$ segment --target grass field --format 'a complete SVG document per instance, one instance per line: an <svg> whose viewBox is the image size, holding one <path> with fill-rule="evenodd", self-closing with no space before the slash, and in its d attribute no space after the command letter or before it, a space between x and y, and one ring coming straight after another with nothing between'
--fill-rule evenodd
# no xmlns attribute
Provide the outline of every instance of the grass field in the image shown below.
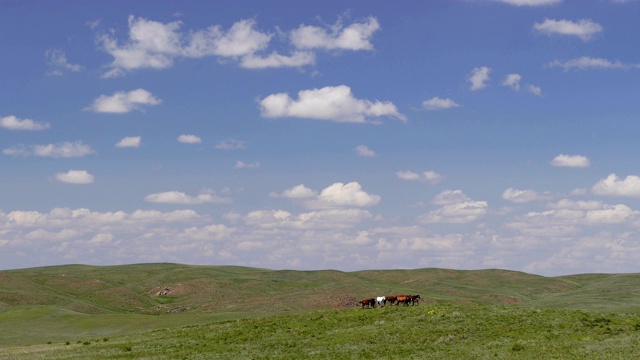
<svg viewBox="0 0 640 360"><path fill-rule="evenodd" d="M589 274L552 278L501 270L463 271L433 269L345 272L333 271L282 271L237 267L191 266L173 264L141 264L128 266L98 267L76 265L6 271L0 272L0 359L138 359L255 358L366 358L511 359L515 358L578 359L628 359L640 356L640 276L633 274ZM421 294L424 300L419 306L391 306L363 310L356 305L359 299L399 293Z"/></svg>

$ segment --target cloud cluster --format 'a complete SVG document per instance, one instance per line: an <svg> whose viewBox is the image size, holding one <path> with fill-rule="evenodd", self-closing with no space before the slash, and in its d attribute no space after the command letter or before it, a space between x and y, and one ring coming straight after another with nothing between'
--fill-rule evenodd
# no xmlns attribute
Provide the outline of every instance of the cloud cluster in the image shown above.
<svg viewBox="0 0 640 360"><path fill-rule="evenodd" d="M275 51L265 54L274 35L257 29L256 21L251 19L238 20L227 31L217 24L202 30L181 31L183 23L179 21L165 23L129 16L128 22L129 30L128 39L121 43L111 34L102 34L99 39L102 49L114 58L103 77L108 78L121 76L130 71L143 68L162 69L173 66L175 60L181 58L198 58L213 56L228 60L236 61L241 67L253 69L284 67L301 67L315 64L315 54L309 50L317 49L334 50L372 50L371 37L380 28L377 20L373 17L345 26L340 20L330 28L303 25L291 31L288 37L293 48L290 54L284 55Z"/></svg>
<svg viewBox="0 0 640 360"><path fill-rule="evenodd" d="M62 158L66 158L83 157L95 153L95 152L89 145L85 144L81 141L76 141L74 142L63 142L54 144L40 145L36 145L29 148L21 145L12 148L4 149L3 153L7 155L20 156L28 156L32 155L41 157Z"/></svg>

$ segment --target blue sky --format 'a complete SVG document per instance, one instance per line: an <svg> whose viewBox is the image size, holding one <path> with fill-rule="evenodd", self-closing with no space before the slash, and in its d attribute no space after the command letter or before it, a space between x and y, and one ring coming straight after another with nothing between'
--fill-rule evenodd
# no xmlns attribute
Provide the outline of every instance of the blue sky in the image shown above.
<svg viewBox="0 0 640 360"><path fill-rule="evenodd" d="M639 3L635 1L506 0L389 2L385 1L218 1L214 2L12 1L0 1L0 269L75 263L106 265L146 262L170 262L217 265L229 264L269 268L354 270L435 267L462 269L502 268L546 275L594 272L637 272L640 258L640 169L637 162L640 54Z"/></svg>

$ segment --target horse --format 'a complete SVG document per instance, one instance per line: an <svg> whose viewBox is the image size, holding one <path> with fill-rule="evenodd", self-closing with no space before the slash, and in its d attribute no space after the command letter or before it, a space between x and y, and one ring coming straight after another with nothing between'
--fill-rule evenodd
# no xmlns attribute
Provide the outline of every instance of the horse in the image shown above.
<svg viewBox="0 0 640 360"><path fill-rule="evenodd" d="M385 296L385 303L387 302L391 304L392 305L397 301L397 297L395 296Z"/></svg>
<svg viewBox="0 0 640 360"><path fill-rule="evenodd" d="M384 307L386 304L386 297L384 296L379 296L381 297L377 297L376 300L377 305Z"/></svg>
<svg viewBox="0 0 640 360"><path fill-rule="evenodd" d="M376 300L372 298L370 299L365 299L359 302L362 304L362 308L368 307L375 308L375 306Z"/></svg>
<svg viewBox="0 0 640 360"><path fill-rule="evenodd" d="M412 305L418 305L420 299L421 299L420 295L410 295Z"/></svg>
<svg viewBox="0 0 640 360"><path fill-rule="evenodd" d="M396 305L398 305L401 303L406 306L408 305L411 300L411 297L408 295L398 295L396 296L397 302L396 300Z"/></svg>

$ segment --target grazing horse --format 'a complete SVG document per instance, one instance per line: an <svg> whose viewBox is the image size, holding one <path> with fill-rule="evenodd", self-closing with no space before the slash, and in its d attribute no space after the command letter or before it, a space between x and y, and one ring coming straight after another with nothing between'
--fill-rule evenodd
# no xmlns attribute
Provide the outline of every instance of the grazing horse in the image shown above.
<svg viewBox="0 0 640 360"><path fill-rule="evenodd" d="M387 302L391 304L392 305L397 301L397 297L395 296L385 296L385 303Z"/></svg>
<svg viewBox="0 0 640 360"><path fill-rule="evenodd" d="M410 296L412 305L418 305L420 299L421 299L420 295L412 295Z"/></svg>
<svg viewBox="0 0 640 360"><path fill-rule="evenodd" d="M398 305L402 303L403 305L407 306L411 300L411 297L408 295L398 295L396 296L397 302L396 300L396 305Z"/></svg>
<svg viewBox="0 0 640 360"><path fill-rule="evenodd" d="M376 300L377 305L384 307L386 304L386 297L384 296L379 296L381 297L377 297Z"/></svg>
<svg viewBox="0 0 640 360"><path fill-rule="evenodd" d="M372 298L370 299L365 299L360 302L362 304L362 308L368 307L375 308L375 306L376 300Z"/></svg>

